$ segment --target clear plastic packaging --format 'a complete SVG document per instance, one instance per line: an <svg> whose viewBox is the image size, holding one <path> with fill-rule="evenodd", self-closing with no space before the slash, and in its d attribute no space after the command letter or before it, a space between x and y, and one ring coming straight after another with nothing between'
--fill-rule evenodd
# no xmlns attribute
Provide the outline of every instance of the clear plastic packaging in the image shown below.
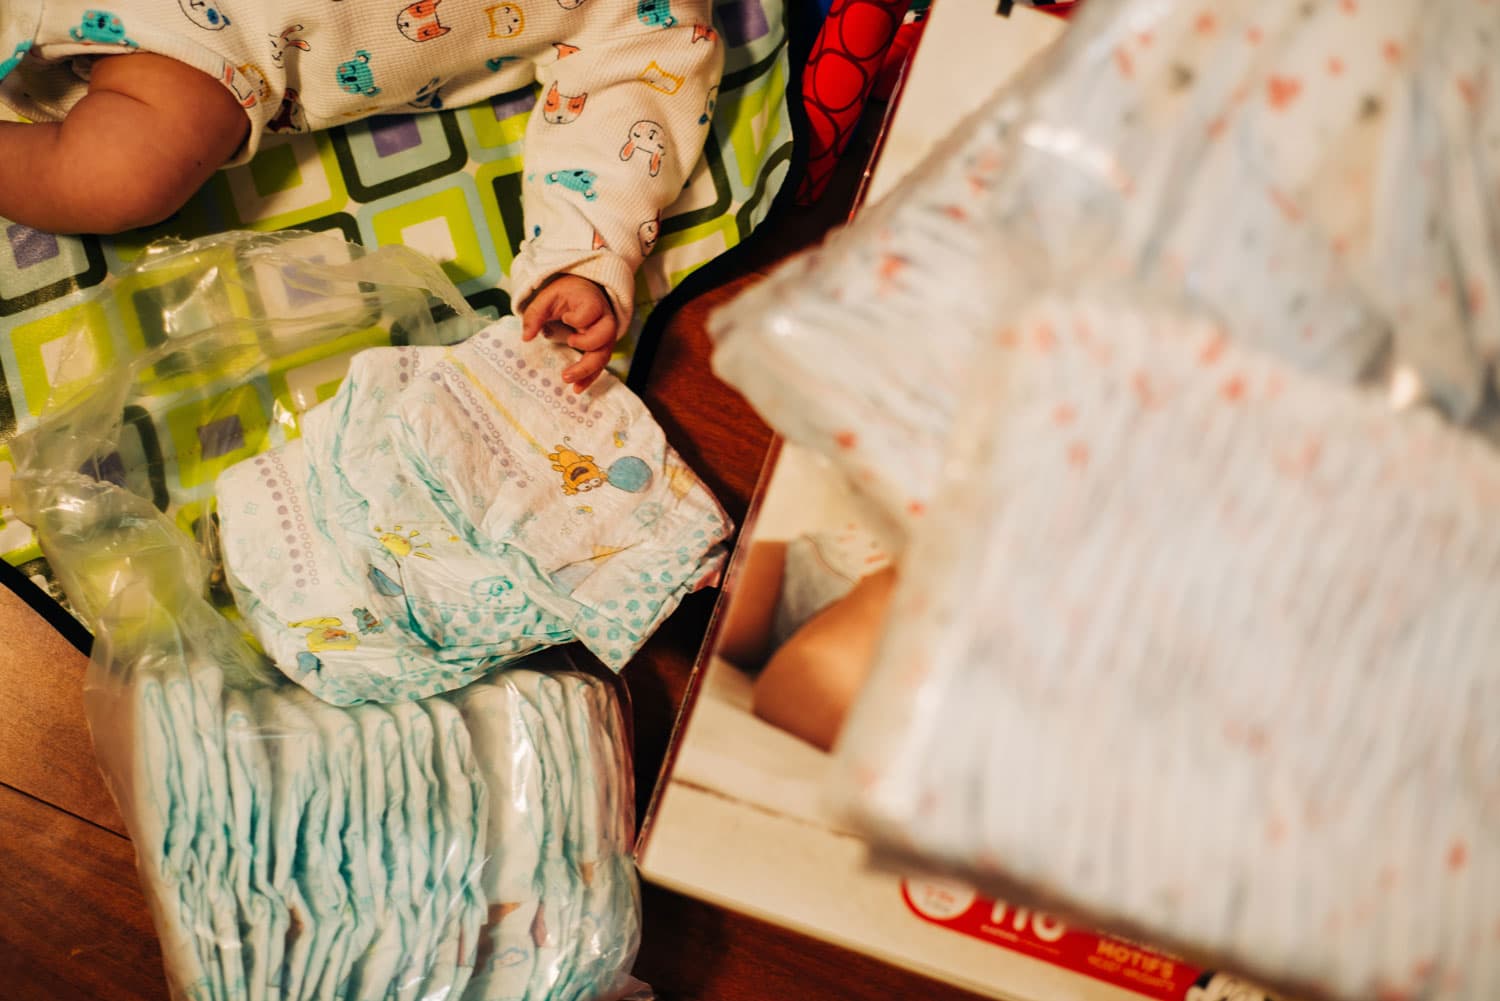
<svg viewBox="0 0 1500 1001"><path fill-rule="evenodd" d="M837 797L885 856L945 869L1014 899L1019 894L1314 997L1489 1000L1500 995L1500 848L1497 843L1500 596L1500 453L1494 446L1500 279L1500 7L1479 2L1088 2L1059 45L965 125L887 202L715 315L716 365L788 437L828 454L910 533L875 667L840 740Z"/></svg>
<svg viewBox="0 0 1500 1001"><path fill-rule="evenodd" d="M960 218L951 212L953 191L983 190L995 168L1021 102L1004 91L960 127L915 170L907 182L814 248L791 258L709 317L713 372L744 395L766 421L785 439L827 455L872 502L882 533L899 538L929 498L943 460L940 446L953 422L957 386L971 359L974 345L996 314L995 283L1010 280L1008 267L1027 267L1027 262L989 259L990 231L965 209Z"/></svg>
<svg viewBox="0 0 1500 1001"><path fill-rule="evenodd" d="M355 352L372 345L446 343L462 340L487 322L471 309L435 263L404 247L390 246L368 253L333 233L287 232L260 234L237 232L183 242L162 241L145 250L135 264L69 313L74 328L54 341L56 371L79 374L44 401L31 401L32 410L45 413L10 444L15 471L10 497L18 516L32 526L77 615L89 624L131 575L113 564L141 564L141 572L195 588L208 577L219 607L230 606L218 566L211 502L215 478L221 470L300 434L300 416L332 390ZM175 527L197 544L181 546Z"/></svg>
<svg viewBox="0 0 1500 1001"><path fill-rule="evenodd" d="M1500 452L1428 412L1394 415L1380 396L1310 376L1226 338L1214 319L1097 294L1042 298L1016 317L1016 344L980 355L989 392L969 397L934 504L904 551L875 664L840 737L833 793L881 854L940 868L1014 900L1021 896L1287 988L1293 996L1488 999L1500 993L1500 956L1487 943L1500 917L1500 853L1494 839L1500 755L1493 724L1499 710L1500 588Z"/></svg>
<svg viewBox="0 0 1500 1001"><path fill-rule="evenodd" d="M433 263L397 247L367 253L328 236L239 234L153 248L98 299L101 311L145 293L160 307L164 343L95 373L14 442L16 502L96 641L85 683L86 706L98 761L130 831L175 1001L318 998L606 1001L642 989L628 974L639 942L639 886L633 863L633 776L618 684L579 670L562 648L438 697L384 704L332 706L285 679L246 637L224 592L209 502L216 469L298 435L298 417L336 382L354 350L376 343L443 343L464 338L483 324ZM173 434L184 414L204 433ZM233 448L211 435L233 429Z"/></svg>
<svg viewBox="0 0 1500 1001"><path fill-rule="evenodd" d="M565 651L552 651L451 693L414 702L333 707L292 684L243 684L254 667L233 635L213 636L224 621L197 623L157 602L146 585L122 591L98 620L103 637L85 680L88 716L100 765L130 829L174 999L412 998L417 999L600 999L621 997L638 987L628 975L639 941L639 889L632 856L633 786L623 721L611 683L572 669Z"/></svg>
<svg viewBox="0 0 1500 1001"><path fill-rule="evenodd" d="M1500 342L1500 104L1491 93L1500 16L1490 4L1234 2L1203 9L1160 0L1084 5L1061 40L952 133L901 186L815 250L794 259L713 315L714 365L787 438L830 455L900 524L921 516L943 460L957 402L983 343L1036 293L1118 281L1155 301L1186 301L1231 325L1233 335L1311 373L1377 387L1398 408L1430 404L1454 421L1490 431Z"/></svg>

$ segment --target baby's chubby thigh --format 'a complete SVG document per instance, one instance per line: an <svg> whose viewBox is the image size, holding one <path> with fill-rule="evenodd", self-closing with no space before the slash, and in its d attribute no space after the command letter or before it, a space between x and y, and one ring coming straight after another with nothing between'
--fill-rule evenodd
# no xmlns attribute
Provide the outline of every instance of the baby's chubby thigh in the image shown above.
<svg viewBox="0 0 1500 1001"><path fill-rule="evenodd" d="M894 569L885 568L860 580L848 594L813 616L772 655L754 685L754 712L759 716L825 750L832 749L847 714L871 669L896 579Z"/></svg>

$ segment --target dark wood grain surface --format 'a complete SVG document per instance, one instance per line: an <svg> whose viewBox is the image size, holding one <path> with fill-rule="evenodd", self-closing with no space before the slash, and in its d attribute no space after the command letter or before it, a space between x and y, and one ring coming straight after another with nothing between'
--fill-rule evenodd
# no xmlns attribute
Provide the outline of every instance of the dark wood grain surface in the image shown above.
<svg viewBox="0 0 1500 1001"><path fill-rule="evenodd" d="M0 786L0 995L11 1001L136 1001L143 998L164 1001L167 995L160 951L137 879L131 845L123 836L85 821L58 804L32 798L7 786ZM86 743L80 748L59 746L31 749L55 758L74 757L92 763L92 751Z"/></svg>
<svg viewBox="0 0 1500 1001"><path fill-rule="evenodd" d="M0 605L0 783L39 802L58 804L80 819L123 836L126 828L107 790L91 753L77 753L76 749L91 750L81 694L86 659L35 613L0 587L0 595L9 600ZM0 886L5 882L7 870L0 868Z"/></svg>
<svg viewBox="0 0 1500 1001"><path fill-rule="evenodd" d="M85 659L9 592L0 587L0 1001L165 1001L167 993L159 951L122 822L95 765L81 702ZM974 996L756 920L648 885L644 895L643 941L636 973L656 988L663 1001L870 1001L892 999L963 1001ZM795 211L737 259L738 276L688 302L669 323L641 392L677 450L704 476L736 522L744 518L773 435L744 402L710 373L704 320L775 261L809 244L845 216L860 174L849 168L817 209ZM686 600L626 671L635 719L638 798L643 807L659 773L676 715L713 608L716 593L706 591Z"/></svg>

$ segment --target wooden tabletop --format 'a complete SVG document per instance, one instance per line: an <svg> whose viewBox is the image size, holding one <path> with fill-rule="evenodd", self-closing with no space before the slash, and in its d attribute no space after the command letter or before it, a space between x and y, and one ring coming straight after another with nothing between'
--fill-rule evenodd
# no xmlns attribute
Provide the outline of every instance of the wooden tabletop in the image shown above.
<svg viewBox="0 0 1500 1001"><path fill-rule="evenodd" d="M131 843L95 764L81 702L85 658L12 593L0 587L0 999L7 1001L165 1001L167 994L159 949L136 875ZM655 986L663 1001L826 1001L898 998L961 1001L974 997L856 954L648 885L644 893L643 941L635 974ZM739 277L699 295L677 313L666 330L640 392L678 451L702 474L736 522L746 513L772 435L739 397L710 374L704 319L778 259L813 241L846 214L859 174L848 170L817 209L793 211L738 258ZM672 726L711 614L715 591L689 597L625 671L634 707L638 803L642 811L659 773Z"/></svg>

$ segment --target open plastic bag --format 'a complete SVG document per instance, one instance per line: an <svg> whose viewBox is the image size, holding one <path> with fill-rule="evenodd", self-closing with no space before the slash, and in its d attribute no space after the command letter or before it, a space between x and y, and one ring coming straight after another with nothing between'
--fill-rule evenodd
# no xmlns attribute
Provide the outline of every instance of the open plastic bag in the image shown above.
<svg viewBox="0 0 1500 1001"><path fill-rule="evenodd" d="M54 369L74 378L59 378L52 399L31 405L46 415L13 440L11 500L19 517L34 528L75 612L88 624L98 616L118 585L109 561L153 559L182 567L179 577L194 586L207 575L219 585L210 499L220 471L298 435L300 415L333 392L356 351L393 343L447 343L463 339L484 324L434 262L398 245L367 253L333 233L228 233L187 243L164 241L147 249L133 267L69 312L74 328L56 340ZM195 541L187 546L167 530L174 527ZM215 595L225 607L229 596L219 586Z"/></svg>
<svg viewBox="0 0 1500 1001"><path fill-rule="evenodd" d="M484 325L432 262L397 247L368 253L327 235L242 233L155 248L96 299L102 329L78 331L76 343L92 346L121 331L120 316L143 303L160 324L159 344L88 375L13 444L15 500L96 641L85 684L86 708L99 762L133 839L174 999L404 998L413 1000L617 999L641 987L628 976L639 940L639 889L632 859L634 784L617 682L579 671L565 650L553 650L441 696L386 704L332 706L287 680L247 638L224 591L210 502L217 472L300 434L299 416L333 391L355 351L376 344L434 344L460 340Z"/></svg>

